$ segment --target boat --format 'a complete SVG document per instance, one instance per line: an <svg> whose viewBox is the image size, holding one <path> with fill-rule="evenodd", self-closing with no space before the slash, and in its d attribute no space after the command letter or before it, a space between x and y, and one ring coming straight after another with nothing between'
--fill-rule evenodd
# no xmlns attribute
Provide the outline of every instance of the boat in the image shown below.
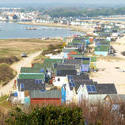
<svg viewBox="0 0 125 125"><path fill-rule="evenodd" d="M35 27L27 27L24 29L29 30L37 30L37 28Z"/></svg>
<svg viewBox="0 0 125 125"><path fill-rule="evenodd" d="M27 57L27 54L23 52L21 55L21 57Z"/></svg>

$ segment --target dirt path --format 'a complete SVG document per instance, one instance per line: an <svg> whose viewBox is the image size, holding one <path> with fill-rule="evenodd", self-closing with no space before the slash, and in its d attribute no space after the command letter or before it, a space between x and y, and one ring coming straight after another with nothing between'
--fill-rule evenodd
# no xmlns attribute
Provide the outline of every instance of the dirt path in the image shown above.
<svg viewBox="0 0 125 125"><path fill-rule="evenodd" d="M114 43L112 45L116 51L117 53L116 52L116 57L113 58L117 58L117 57L120 59L117 59L113 60L115 59L109 60L111 61L105 59L103 60L98 60L97 63L97 67L98 69L102 69L104 70L99 70L98 72L93 74L91 78L95 81L98 81L100 83L114 83L116 86L117 92L120 94L125 94L125 72L122 71L125 71L125 56L122 55L121 52L125 51L125 37L124 37L120 39L119 39Z"/></svg>
<svg viewBox="0 0 125 125"><path fill-rule="evenodd" d="M17 70L17 76L6 85L4 87L0 88L0 97L6 95L8 95L13 89L14 80L16 80L22 66L23 68L24 66L27 67L31 67L31 63L35 57L39 56L41 52L41 51L34 53L29 55L28 57L23 59L17 63L13 63L15 64L11 65L11 69L12 67L16 72Z"/></svg>

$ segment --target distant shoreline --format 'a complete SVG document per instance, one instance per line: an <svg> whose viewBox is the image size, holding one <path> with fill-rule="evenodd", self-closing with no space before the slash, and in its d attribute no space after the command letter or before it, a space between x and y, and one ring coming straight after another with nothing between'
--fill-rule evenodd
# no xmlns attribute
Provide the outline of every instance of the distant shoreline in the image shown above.
<svg viewBox="0 0 125 125"><path fill-rule="evenodd" d="M30 25L34 25L38 26L36 25L50 27L54 27L67 28L72 30L73 31L81 32L84 33L93 32L94 29L92 28L87 28L83 26L74 26L61 24L47 23L40 23L26 22L20 22L17 24L23 24Z"/></svg>

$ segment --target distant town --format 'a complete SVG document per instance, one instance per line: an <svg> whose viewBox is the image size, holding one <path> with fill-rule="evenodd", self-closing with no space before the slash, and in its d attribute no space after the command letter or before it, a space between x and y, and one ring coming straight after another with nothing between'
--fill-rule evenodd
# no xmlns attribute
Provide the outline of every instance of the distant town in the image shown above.
<svg viewBox="0 0 125 125"><path fill-rule="evenodd" d="M21 8L1 8L0 11L0 21L18 22L28 22L43 23L57 23L69 25L81 25L79 24L83 25L79 22L77 21L81 21L79 20L84 18L80 17L81 18L73 17L58 17L60 18L56 17L54 18L49 15L43 14L42 12L36 11L28 11L25 9L22 10ZM90 18L85 18L88 19Z"/></svg>
<svg viewBox="0 0 125 125"><path fill-rule="evenodd" d="M89 17L87 16L67 16L61 17L63 16L57 17L53 17L50 15L43 12L45 11L34 10L34 9L29 10L20 8L0 8L0 21L17 22L26 22L43 23L47 23L45 24L53 23L57 24L58 23L68 25L84 25L85 20L95 20L102 19L106 20L106 16ZM110 18L117 18L122 16L120 15L116 15L112 16L107 16L108 18L112 17ZM125 17L123 14L122 17ZM84 20L83 22L81 21Z"/></svg>

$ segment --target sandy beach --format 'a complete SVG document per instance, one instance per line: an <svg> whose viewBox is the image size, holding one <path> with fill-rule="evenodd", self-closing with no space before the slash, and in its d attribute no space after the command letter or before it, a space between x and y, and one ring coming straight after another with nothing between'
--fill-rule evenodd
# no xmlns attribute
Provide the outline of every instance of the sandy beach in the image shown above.
<svg viewBox="0 0 125 125"><path fill-rule="evenodd" d="M119 94L125 94L125 71L124 73L125 69L125 56L122 55L121 52L125 51L125 36L122 38L117 40L116 42L112 43L112 45L116 51L116 57L114 57L114 59L107 60L105 59L101 59L97 60L97 68L100 70L96 73L93 73L91 77L94 81L98 81L100 84L103 83L114 83L116 86L117 90Z"/></svg>

